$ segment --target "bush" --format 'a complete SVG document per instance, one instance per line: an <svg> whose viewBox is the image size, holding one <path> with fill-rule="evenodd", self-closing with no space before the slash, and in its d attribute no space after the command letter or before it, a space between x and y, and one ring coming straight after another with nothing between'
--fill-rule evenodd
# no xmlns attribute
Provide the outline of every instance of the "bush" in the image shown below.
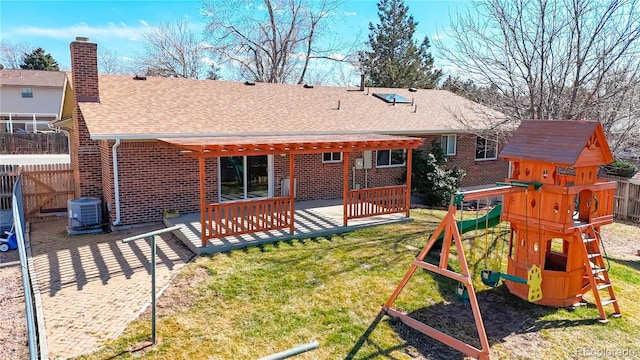
<svg viewBox="0 0 640 360"><path fill-rule="evenodd" d="M628 178L633 177L636 172L637 172L637 168L635 164L631 162L623 160L617 160L605 166L605 169L608 174L622 177L626 177Z"/></svg>
<svg viewBox="0 0 640 360"><path fill-rule="evenodd" d="M412 157L412 191L421 195L424 199L426 205L433 206L440 206L447 205L452 195L460 189L460 182L466 174L463 170L455 168L451 169L447 169L444 165L447 161L441 149L440 144L434 141L432 144L432 150L428 153L420 149L413 150ZM406 179L406 172L403 178Z"/></svg>

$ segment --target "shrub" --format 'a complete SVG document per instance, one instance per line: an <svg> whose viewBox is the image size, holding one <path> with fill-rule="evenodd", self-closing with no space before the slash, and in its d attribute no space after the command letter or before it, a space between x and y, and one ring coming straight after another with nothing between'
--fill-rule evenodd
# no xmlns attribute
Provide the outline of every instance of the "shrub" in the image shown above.
<svg viewBox="0 0 640 360"><path fill-rule="evenodd" d="M440 144L434 141L430 153L419 149L413 150L412 157L412 191L421 195L424 199L425 204L431 206L437 206L448 205L451 195L458 191L460 187L460 181L466 174L463 170L455 168L448 169L444 166L447 160L442 151ZM406 179L406 174L402 179Z"/></svg>
<svg viewBox="0 0 640 360"><path fill-rule="evenodd" d="M605 169L608 174L629 178L635 176L633 175L637 172L637 168L635 164L631 162L623 160L617 160L605 166Z"/></svg>

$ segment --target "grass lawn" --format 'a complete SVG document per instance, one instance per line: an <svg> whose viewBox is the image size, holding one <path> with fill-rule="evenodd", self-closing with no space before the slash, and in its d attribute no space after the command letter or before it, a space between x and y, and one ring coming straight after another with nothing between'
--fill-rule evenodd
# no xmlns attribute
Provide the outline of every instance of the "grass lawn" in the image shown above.
<svg viewBox="0 0 640 360"><path fill-rule="evenodd" d="M120 338L108 343L98 352L81 357L85 359L255 359L316 339L320 347L295 359L463 359L461 354L380 313L381 306L388 298L445 213L437 210L412 210L415 222L371 228L333 237L284 242L198 258L184 269L158 301L158 334L160 341L157 347L145 347L151 332L149 312L132 322ZM501 225L487 236L483 233L464 235L470 266L477 276L475 284L494 359L560 359L601 358L640 358L640 257L610 255L612 280L623 313L621 317L600 325L597 309L591 305L573 310L549 308L528 303L510 294L504 284L492 290L481 284L478 275L487 263L502 261L506 272L506 247L500 246L485 258L485 241L495 244L494 235L505 229ZM479 346L470 307L456 299L454 291L457 284L449 279L418 270L394 305L446 333ZM607 228L606 236L632 236L637 247L638 227L614 223ZM451 267L459 270L454 256Z"/></svg>

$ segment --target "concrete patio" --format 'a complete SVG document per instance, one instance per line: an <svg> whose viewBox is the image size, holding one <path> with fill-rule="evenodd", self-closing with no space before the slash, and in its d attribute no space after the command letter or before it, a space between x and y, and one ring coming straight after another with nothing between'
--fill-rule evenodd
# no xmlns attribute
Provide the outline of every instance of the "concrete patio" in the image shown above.
<svg viewBox="0 0 640 360"><path fill-rule="evenodd" d="M224 252L236 249L294 239L299 239L328 236L334 234L348 232L361 228L401 222L412 221L412 219L405 217L404 213L389 214L349 220L347 227L343 226L343 210L342 199L302 201L295 203L294 222L294 233L290 234L288 229L275 230L213 239L208 242L206 247L201 247L201 232L200 213L181 214L181 216L174 218L165 218L164 221L167 226L182 225L181 231L173 232L175 236L188 246L190 250L197 254L210 254Z"/></svg>

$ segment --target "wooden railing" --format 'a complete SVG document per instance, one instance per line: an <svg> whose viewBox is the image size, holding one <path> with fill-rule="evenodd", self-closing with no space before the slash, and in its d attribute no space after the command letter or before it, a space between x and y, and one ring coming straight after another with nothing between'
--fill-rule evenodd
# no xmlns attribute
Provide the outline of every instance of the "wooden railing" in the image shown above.
<svg viewBox="0 0 640 360"><path fill-rule="evenodd" d="M223 237L278 229L289 228L291 224L292 217L290 211L291 201L289 197L278 197L256 200L238 201L210 204L206 206L206 226L204 236L204 240Z"/></svg>
<svg viewBox="0 0 640 360"><path fill-rule="evenodd" d="M614 195L616 184L610 181L599 181L595 183L575 186L544 185L543 192L532 191L515 193L505 196L503 217L509 221L530 222L532 218L540 218L540 225L548 229L556 231L570 231L575 227L574 217L578 212L582 212L581 219L594 225L601 225L613 222L613 211ZM580 201L582 209L575 207L577 196L587 196ZM564 178L570 181L563 181L562 184L571 184L572 180L568 177ZM518 206L514 204L528 204L528 206Z"/></svg>
<svg viewBox="0 0 640 360"><path fill-rule="evenodd" d="M348 191L347 208L347 218L352 219L392 213L406 212L408 208L407 199L407 185L401 185L399 186L394 186L354 190Z"/></svg>

